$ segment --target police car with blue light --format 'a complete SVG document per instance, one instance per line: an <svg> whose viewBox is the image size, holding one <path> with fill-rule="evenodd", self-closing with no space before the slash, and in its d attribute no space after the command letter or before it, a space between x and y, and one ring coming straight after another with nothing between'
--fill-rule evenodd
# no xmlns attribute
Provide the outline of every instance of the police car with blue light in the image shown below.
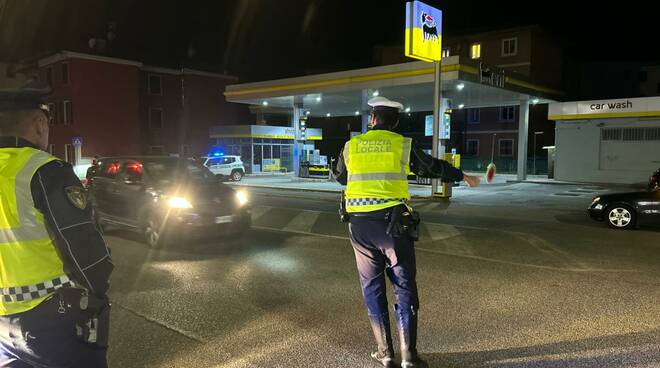
<svg viewBox="0 0 660 368"><path fill-rule="evenodd" d="M225 155L221 152L215 152L210 155L201 158L204 166L208 167L209 170L218 176L228 178L233 181L240 181L245 174L245 168L240 156L234 155Z"/></svg>

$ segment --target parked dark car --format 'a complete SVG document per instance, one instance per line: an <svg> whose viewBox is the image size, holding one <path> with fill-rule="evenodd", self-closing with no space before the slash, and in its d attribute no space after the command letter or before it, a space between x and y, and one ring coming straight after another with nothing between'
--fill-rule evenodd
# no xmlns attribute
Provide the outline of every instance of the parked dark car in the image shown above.
<svg viewBox="0 0 660 368"><path fill-rule="evenodd" d="M653 190L660 188L660 168L654 173L653 173L649 180L648 186L648 190L652 191Z"/></svg>
<svg viewBox="0 0 660 368"><path fill-rule="evenodd" d="M181 240L192 237L227 236L241 235L250 225L250 215L245 191L233 189L221 183L217 177L198 161L171 157L113 157L101 159L96 174L90 181L89 192L94 211L95 220L100 227L110 224L139 231L150 246L157 246L171 239Z"/></svg>
<svg viewBox="0 0 660 368"><path fill-rule="evenodd" d="M660 169L651 176L649 181L648 190L643 192L619 193L596 196L589 207L588 211L592 219L600 221L606 221L610 227L618 229L631 229L643 224L654 225L660 225L660 184Z"/></svg>

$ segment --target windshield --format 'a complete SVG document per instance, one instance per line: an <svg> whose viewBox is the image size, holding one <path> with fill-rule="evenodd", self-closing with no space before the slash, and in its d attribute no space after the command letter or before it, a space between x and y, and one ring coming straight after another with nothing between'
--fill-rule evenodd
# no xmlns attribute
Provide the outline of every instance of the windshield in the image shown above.
<svg viewBox="0 0 660 368"><path fill-rule="evenodd" d="M215 182L217 177L204 166L197 162L190 160L155 160L153 161L145 161L143 164L146 171L152 180L162 183L170 183L176 181L201 182Z"/></svg>

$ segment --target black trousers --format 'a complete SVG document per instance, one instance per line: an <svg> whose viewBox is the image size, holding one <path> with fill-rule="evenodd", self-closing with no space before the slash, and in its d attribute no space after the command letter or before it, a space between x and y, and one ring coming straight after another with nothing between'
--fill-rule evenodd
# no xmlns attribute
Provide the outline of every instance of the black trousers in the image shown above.
<svg viewBox="0 0 660 368"><path fill-rule="evenodd" d="M386 292L386 277L391 281L397 305L404 310L417 310L419 306L418 292L416 281L416 263L414 245L414 241L406 235L396 238L386 234L388 222L381 218L357 216L351 216L349 225L351 241L354 251L364 299L369 315L376 316L382 315L388 312Z"/></svg>
<svg viewBox="0 0 660 368"><path fill-rule="evenodd" d="M17 368L107 368L106 354L107 349L82 342L76 335L76 323L78 311L71 308L67 308L65 303L60 303L61 299L60 295L55 295L35 308L26 312L7 316L0 316L0 367Z"/></svg>

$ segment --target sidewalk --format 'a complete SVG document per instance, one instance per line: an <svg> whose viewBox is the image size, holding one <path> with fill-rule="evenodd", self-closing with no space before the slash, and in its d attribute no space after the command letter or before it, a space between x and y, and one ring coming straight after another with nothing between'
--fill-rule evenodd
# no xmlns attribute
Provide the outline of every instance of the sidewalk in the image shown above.
<svg viewBox="0 0 660 368"><path fill-rule="evenodd" d="M247 175L239 182L229 182L230 185L262 188L279 189L322 192L337 193L342 192L343 186L336 182L323 179L295 178L291 172L287 174L267 175L262 174L256 175ZM568 185L576 185L581 183L564 182L548 179L547 176L535 175L522 182L526 183L543 184ZM508 183L520 183L515 174L497 174L492 183L486 184L484 179L482 179L482 185L504 185ZM429 185L410 184L409 188L412 197L429 197L431 189ZM483 176L483 173L468 173L472 175ZM465 186L460 187L453 189L456 190Z"/></svg>

